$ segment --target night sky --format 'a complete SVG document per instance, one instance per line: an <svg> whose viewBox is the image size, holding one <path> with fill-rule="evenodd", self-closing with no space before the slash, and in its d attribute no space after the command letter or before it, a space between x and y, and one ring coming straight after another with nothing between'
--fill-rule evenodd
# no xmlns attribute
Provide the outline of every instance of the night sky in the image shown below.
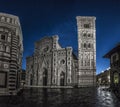
<svg viewBox="0 0 120 107"><path fill-rule="evenodd" d="M78 44L77 43L77 29L76 16L95 16L96 18L96 32L97 58L97 73L99 73L109 67L109 60L107 59L102 58L104 54L105 54L111 49L119 42L120 42L120 0L0 0L0 12L3 12L11 14L16 15L20 18L21 28L22 26L23 40L24 47L23 60L23 68L26 69L26 56L31 56L34 51L34 42L39 40L43 37L46 36L59 35L59 43L60 43L62 47L71 46L74 48L74 53L77 53Z"/></svg>

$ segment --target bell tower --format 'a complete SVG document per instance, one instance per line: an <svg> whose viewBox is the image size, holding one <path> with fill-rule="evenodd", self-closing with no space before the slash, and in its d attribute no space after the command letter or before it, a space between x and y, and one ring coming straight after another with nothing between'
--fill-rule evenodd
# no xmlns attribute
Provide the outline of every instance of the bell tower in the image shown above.
<svg viewBox="0 0 120 107"><path fill-rule="evenodd" d="M77 16L76 19L77 19L77 23L78 37L78 72L77 76L78 82L78 86L81 87L95 86L96 82L96 31L95 22L96 18L95 17L91 17Z"/></svg>

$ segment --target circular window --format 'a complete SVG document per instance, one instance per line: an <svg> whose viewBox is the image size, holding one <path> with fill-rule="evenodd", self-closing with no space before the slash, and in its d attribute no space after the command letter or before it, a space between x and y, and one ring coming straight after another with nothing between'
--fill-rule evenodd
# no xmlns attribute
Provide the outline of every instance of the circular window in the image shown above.
<svg viewBox="0 0 120 107"><path fill-rule="evenodd" d="M60 62L60 64L65 64L65 60L63 58Z"/></svg>
<svg viewBox="0 0 120 107"><path fill-rule="evenodd" d="M46 52L49 50L49 46L47 46L43 48L43 51Z"/></svg>

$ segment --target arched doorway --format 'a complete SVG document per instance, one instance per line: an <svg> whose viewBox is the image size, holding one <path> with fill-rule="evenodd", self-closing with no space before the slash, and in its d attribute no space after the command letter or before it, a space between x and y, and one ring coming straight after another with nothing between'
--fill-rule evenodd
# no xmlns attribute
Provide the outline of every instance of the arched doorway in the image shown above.
<svg viewBox="0 0 120 107"><path fill-rule="evenodd" d="M30 75L30 85L32 85L33 81L33 77L31 73Z"/></svg>
<svg viewBox="0 0 120 107"><path fill-rule="evenodd" d="M65 84L65 73L62 71L60 75L60 86L64 86Z"/></svg>
<svg viewBox="0 0 120 107"><path fill-rule="evenodd" d="M43 86L47 86L47 83L48 73L46 68L44 68L43 75Z"/></svg>

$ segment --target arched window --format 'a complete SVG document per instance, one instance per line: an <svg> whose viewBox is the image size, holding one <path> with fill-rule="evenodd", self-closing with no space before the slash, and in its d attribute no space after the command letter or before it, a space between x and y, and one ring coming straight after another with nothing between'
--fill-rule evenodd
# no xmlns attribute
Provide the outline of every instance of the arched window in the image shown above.
<svg viewBox="0 0 120 107"><path fill-rule="evenodd" d="M86 37L88 35L85 33L83 33L83 37Z"/></svg>
<svg viewBox="0 0 120 107"><path fill-rule="evenodd" d="M89 32L88 37L91 37L91 34Z"/></svg>
<svg viewBox="0 0 120 107"><path fill-rule="evenodd" d="M84 43L84 48L86 48L86 43Z"/></svg>
<svg viewBox="0 0 120 107"><path fill-rule="evenodd" d="M60 74L60 86L64 86L65 84L65 73L62 71Z"/></svg>
<svg viewBox="0 0 120 107"><path fill-rule="evenodd" d="M84 28L90 28L90 24L88 23L89 24L84 24Z"/></svg>
<svg viewBox="0 0 120 107"><path fill-rule="evenodd" d="M5 35L3 33L1 36L1 40L5 40Z"/></svg>
<svg viewBox="0 0 120 107"><path fill-rule="evenodd" d="M88 47L89 48L91 48L91 44L89 42Z"/></svg>

